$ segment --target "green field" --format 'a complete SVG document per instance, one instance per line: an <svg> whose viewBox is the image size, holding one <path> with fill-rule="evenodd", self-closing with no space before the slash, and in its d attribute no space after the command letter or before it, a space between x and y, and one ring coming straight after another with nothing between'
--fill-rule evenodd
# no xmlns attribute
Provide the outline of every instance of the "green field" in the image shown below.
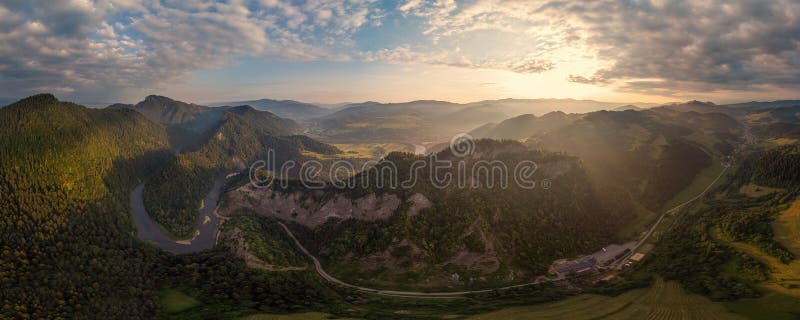
<svg viewBox="0 0 800 320"><path fill-rule="evenodd" d="M783 212L773 223L773 228L775 232L775 240L776 240L784 245L798 257L800 257L800 200L796 200L792 204L789 209Z"/></svg>
<svg viewBox="0 0 800 320"><path fill-rule="evenodd" d="M787 320L798 319L798 314L800 314L800 299L775 292L767 292L762 297L755 299L744 299L736 301L724 303L729 310L755 320Z"/></svg>
<svg viewBox="0 0 800 320"><path fill-rule="evenodd" d="M663 206L662 210L666 211L695 197L706 189L717 177L724 168L719 161L714 161L712 165L704 169L696 175L691 184L682 190L679 194L674 197ZM721 177L717 183L724 181L725 177Z"/></svg>
<svg viewBox="0 0 800 320"><path fill-rule="evenodd" d="M494 312L470 317L474 320L493 319L522 320L537 319L666 319L746 319L728 311L723 304L713 302L703 296L686 293L676 282L666 282L659 279L650 288L633 290L615 297L595 295L581 295L553 303L509 308Z"/></svg>
<svg viewBox="0 0 800 320"><path fill-rule="evenodd" d="M161 291L160 296L160 302L162 309L166 313L178 313L198 306L200 302L193 298L178 290L172 289L166 289Z"/></svg>
<svg viewBox="0 0 800 320"><path fill-rule="evenodd" d="M750 197L755 197L755 198L777 192L784 191L784 189L776 188L771 188L750 183L745 185L740 188L740 193L744 194Z"/></svg>
<svg viewBox="0 0 800 320"><path fill-rule="evenodd" d="M343 152L345 157L365 158L370 159L379 158L393 151L414 152L414 146L402 143L343 143L339 144L333 144Z"/></svg>

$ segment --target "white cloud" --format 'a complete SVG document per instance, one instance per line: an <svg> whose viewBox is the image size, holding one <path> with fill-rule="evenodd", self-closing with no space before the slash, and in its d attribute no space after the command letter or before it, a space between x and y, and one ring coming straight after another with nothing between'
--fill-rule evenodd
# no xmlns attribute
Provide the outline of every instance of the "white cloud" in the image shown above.
<svg viewBox="0 0 800 320"><path fill-rule="evenodd" d="M184 79L189 72L199 69L226 65L235 56L252 56L270 59L309 60L322 59L344 61L351 59L348 47L353 44L352 34L367 23L381 17L376 15L375 1L323 0L294 1L266 0L231 0L224 3L207 0L175 1L87 0L13 1L0 6L0 96L22 96L46 88L63 93L74 93L84 99L117 98L128 90L150 90Z"/></svg>
<svg viewBox="0 0 800 320"><path fill-rule="evenodd" d="M231 0L224 2L205 0L8 0L0 4L0 96L21 96L42 88L71 88L73 94L95 99L120 96L125 89L149 90L184 79L193 70L222 66L241 56L269 59L349 61L353 59L391 63L443 65L463 68L492 69L525 74L547 73L554 69L571 74L565 81L616 87L623 90L655 93L701 90L758 90L766 86L800 87L800 3L793 0L692 1L684 0L621 1L519 0L406 0L382 9L378 0ZM420 23L419 33L377 49L361 44L354 38L362 28L381 26L387 16ZM380 28L384 32L393 32L392 28Z"/></svg>

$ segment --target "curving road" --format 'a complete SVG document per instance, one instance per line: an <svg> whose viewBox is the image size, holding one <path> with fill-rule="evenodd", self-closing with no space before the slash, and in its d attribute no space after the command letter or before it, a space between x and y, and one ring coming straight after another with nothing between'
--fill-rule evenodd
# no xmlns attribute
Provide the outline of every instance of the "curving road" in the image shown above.
<svg viewBox="0 0 800 320"><path fill-rule="evenodd" d="M725 165L717 177L700 193L694 197L685 202L678 205L668 210L661 214L657 220L642 239L640 239L627 255L622 259L614 265L616 270L621 269L624 264L628 259L631 256L635 253L638 248L646 242L661 222L666 215L676 211L689 204L699 199L707 193L711 188L724 174L730 166Z"/></svg>
<svg viewBox="0 0 800 320"><path fill-rule="evenodd" d="M358 286L344 282L332 276L325 271L318 259L309 252L297 239L287 226L281 222L278 222L285 231L294 242L297 247L313 262L315 270L321 277L330 282L342 286L364 292L389 296L412 297L441 298L448 298L461 296L469 294L483 293L487 293L528 286L538 284L539 282L534 282L498 288L479 290L451 292L427 292L405 291L383 290Z"/></svg>
<svg viewBox="0 0 800 320"><path fill-rule="evenodd" d="M472 294L487 293L534 285L542 283L542 281L537 281L504 287L489 289L465 291L449 292L428 292L406 291L382 290L354 285L345 282L328 274L323 268L319 260L308 251L299 241L285 224L278 222L300 250L313 262L315 270L322 278L332 283L359 291L382 295L408 297L433 298L450 298ZM649 238L666 215L677 210L702 197L722 177L730 166L725 166L719 174L703 191L693 198L666 211L661 215L643 238L637 242L628 255L616 263L615 269L620 269L628 258ZM557 279L555 280L544 280L547 281L556 281L564 279Z"/></svg>

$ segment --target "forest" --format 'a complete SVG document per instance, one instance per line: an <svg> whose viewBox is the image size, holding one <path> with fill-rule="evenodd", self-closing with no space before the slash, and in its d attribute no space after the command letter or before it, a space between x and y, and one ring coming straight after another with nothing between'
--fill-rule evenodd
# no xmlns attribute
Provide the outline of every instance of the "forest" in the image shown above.
<svg viewBox="0 0 800 320"><path fill-rule="evenodd" d="M422 284L426 279L440 278L455 272L472 275L473 279L457 284L477 287L488 284L485 279L491 277L494 283L508 281L508 271L529 277L545 273L553 260L596 250L617 240L615 233L625 222L626 211L618 207L598 205L596 193L587 182L586 174L574 157L529 149L515 141L476 140L475 155L464 159L467 168L481 160L498 160L511 169L524 160L534 160L539 167L534 178L539 181L550 180L553 184L548 188L526 189L511 181L507 189L501 189L497 180L492 188L477 175L466 180L482 182L474 187L460 188L455 184L443 189L435 188L428 173L419 174L420 180L411 188L377 188L375 179L387 177L378 173L386 162L352 178L358 181L366 179L372 182L363 187L339 189L332 187L321 195L308 194L321 203L341 192L351 199L372 193L394 193L405 199L416 193L424 194L433 204L412 217L408 214L408 201L388 220L368 221L330 219L322 225L312 230L297 224L291 225L305 245L335 270L339 267L342 277L381 278L391 283L404 283L403 279ZM385 160L398 168L399 181L407 180L412 161L426 158L406 153L391 153ZM481 256L498 262L494 270L482 271L485 267L465 266L452 262L452 258L460 253ZM383 266L368 272L369 256L381 255L388 251L399 264L398 268ZM453 159L450 149L437 154L439 159ZM457 177L457 165L445 172Z"/></svg>
<svg viewBox="0 0 800 320"><path fill-rule="evenodd" d="M747 155L727 183L711 191L725 196L710 197L697 204L683 210L675 222L660 240L653 252L653 258L647 262L647 268L671 280L677 280L690 291L706 295L718 301L760 296L760 292L754 288L754 284L769 279L770 267L748 255L737 251L727 243L734 241L750 244L785 264L797 258L781 244L773 239L774 233L771 223L798 195L800 169L797 165L797 145L790 145L768 150L758 150ZM757 183L764 187L785 188L774 193L752 197L740 192L742 185Z"/></svg>
<svg viewBox="0 0 800 320"><path fill-rule="evenodd" d="M135 111L123 109L92 109L59 101L51 95L36 95L0 109L0 177L0 318L23 319L56 319L105 318L153 319L162 316L158 301L158 290L167 287L179 287L196 295L209 305L205 312L197 315L197 319L215 315L226 318L259 311L283 312L310 309L335 311L338 305L335 295L310 273L265 273L248 269L224 250L188 256L176 256L165 253L135 238L129 210L129 194L132 187L172 157L163 127L149 121Z"/></svg>
<svg viewBox="0 0 800 320"><path fill-rule="evenodd" d="M145 205L149 214L158 222L176 239L190 238L197 222L197 211L203 198L210 189L214 178L217 174L239 172L245 169L255 161L267 159L268 150L273 150L277 166L291 159L304 159L304 152L328 155L341 152L334 147L300 135L291 135L296 125L293 121L279 118L273 114L244 106L228 108L224 113L222 122L208 132L199 135L205 139L195 150L190 149L170 159L164 166L148 180L144 192Z"/></svg>

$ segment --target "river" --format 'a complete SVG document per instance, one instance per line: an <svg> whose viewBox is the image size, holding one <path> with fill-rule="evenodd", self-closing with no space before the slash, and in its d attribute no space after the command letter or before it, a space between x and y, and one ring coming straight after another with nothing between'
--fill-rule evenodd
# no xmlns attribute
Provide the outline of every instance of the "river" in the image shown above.
<svg viewBox="0 0 800 320"><path fill-rule="evenodd" d="M166 236L148 214L145 209L143 198L143 190L145 186L145 182L140 183L131 193L131 209L134 220L138 238L154 244L163 250L177 254L182 254L198 252L212 248L215 243L215 236L218 228L219 218L214 214L221 191L225 181L226 174L220 174L216 178L210 191L203 200L203 205L198 212L197 226L195 230L194 237L190 240L173 240Z"/></svg>

